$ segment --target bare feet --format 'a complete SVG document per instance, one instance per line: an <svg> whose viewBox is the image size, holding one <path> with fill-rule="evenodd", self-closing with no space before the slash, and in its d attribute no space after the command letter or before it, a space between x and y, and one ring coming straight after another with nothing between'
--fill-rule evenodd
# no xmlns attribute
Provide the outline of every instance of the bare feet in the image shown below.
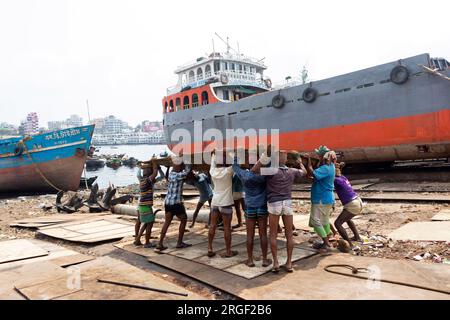
<svg viewBox="0 0 450 320"><path fill-rule="evenodd" d="M137 239L138 240L136 240L132 243L136 246L141 246L142 245L141 241Z"/></svg>
<svg viewBox="0 0 450 320"><path fill-rule="evenodd" d="M194 227L194 224L191 224L189 227L190 229Z"/></svg>
<svg viewBox="0 0 450 320"><path fill-rule="evenodd" d="M157 246L153 243L149 243L147 244L146 244L142 247L147 248L153 248Z"/></svg>
<svg viewBox="0 0 450 320"><path fill-rule="evenodd" d="M238 224L240 223L237 224L233 226L232 225L232 229L236 229L242 227L242 224Z"/></svg>

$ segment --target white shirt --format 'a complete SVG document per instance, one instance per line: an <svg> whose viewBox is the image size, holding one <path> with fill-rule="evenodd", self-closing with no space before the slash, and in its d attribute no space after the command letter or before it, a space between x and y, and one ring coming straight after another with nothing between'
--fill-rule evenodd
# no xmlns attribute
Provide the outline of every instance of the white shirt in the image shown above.
<svg viewBox="0 0 450 320"><path fill-rule="evenodd" d="M214 153L211 158L211 162L210 173L214 186L213 191L213 196L211 205L220 207L233 205L234 203L232 192L232 182L233 170L231 166L227 167L216 167L216 161Z"/></svg>

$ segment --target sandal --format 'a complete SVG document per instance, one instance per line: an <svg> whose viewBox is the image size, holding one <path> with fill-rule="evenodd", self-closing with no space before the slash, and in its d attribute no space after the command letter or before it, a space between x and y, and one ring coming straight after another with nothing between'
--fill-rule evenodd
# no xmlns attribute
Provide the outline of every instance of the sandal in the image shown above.
<svg viewBox="0 0 450 320"><path fill-rule="evenodd" d="M271 270L272 273L278 273L280 270L280 268L278 267L273 267Z"/></svg>
<svg viewBox="0 0 450 320"><path fill-rule="evenodd" d="M289 273L292 273L294 271L292 267L289 268L285 266L285 270Z"/></svg>
<svg viewBox="0 0 450 320"><path fill-rule="evenodd" d="M223 259L224 258L230 258L235 256L239 254L239 252L237 251L233 251L235 250L231 251L231 255L229 257L226 253L221 255Z"/></svg>
<svg viewBox="0 0 450 320"><path fill-rule="evenodd" d="M186 248L192 246L192 244L190 244L182 242L181 244L176 246L177 249Z"/></svg>
<svg viewBox="0 0 450 320"><path fill-rule="evenodd" d="M267 260L264 264L264 261L262 265L264 267L267 267L271 265L272 264L272 260L271 259L267 259Z"/></svg>
<svg viewBox="0 0 450 320"><path fill-rule="evenodd" d="M153 243L147 243L149 244L144 244L144 246L142 247L147 248L153 248L157 246Z"/></svg>
<svg viewBox="0 0 450 320"><path fill-rule="evenodd" d="M215 252L211 251L209 251L207 255L209 258L210 256L210 258L215 256L217 254Z"/></svg>
<svg viewBox="0 0 450 320"><path fill-rule="evenodd" d="M157 247L156 245L155 251L159 253L163 253L163 251L167 249L167 247L158 245Z"/></svg>
<svg viewBox="0 0 450 320"><path fill-rule="evenodd" d="M249 263L248 261L244 264L246 264L246 266L251 268L255 267L255 263L253 262Z"/></svg>

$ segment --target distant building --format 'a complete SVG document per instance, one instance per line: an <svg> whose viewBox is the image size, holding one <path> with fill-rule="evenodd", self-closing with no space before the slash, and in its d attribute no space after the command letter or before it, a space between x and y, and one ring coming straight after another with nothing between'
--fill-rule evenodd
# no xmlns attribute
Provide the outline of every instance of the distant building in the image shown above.
<svg viewBox="0 0 450 320"><path fill-rule="evenodd" d="M83 126L83 120L80 116L76 115L71 115L66 121L66 125L69 127L76 127Z"/></svg>
<svg viewBox="0 0 450 320"><path fill-rule="evenodd" d="M141 125L141 128L143 132L157 132L161 130L163 130L162 122L156 121L151 121L145 120L147 121L143 121Z"/></svg>
<svg viewBox="0 0 450 320"><path fill-rule="evenodd" d="M39 132L39 121L37 113L33 112L28 114L26 120L21 121L21 123L19 127L19 134L24 135L31 135L38 134Z"/></svg>
<svg viewBox="0 0 450 320"><path fill-rule="evenodd" d="M51 131L59 130L64 129L82 126L83 124L83 120L80 116L76 115L71 115L69 118L63 121L52 121L48 122L48 130Z"/></svg>
<svg viewBox="0 0 450 320"><path fill-rule="evenodd" d="M7 122L4 122L0 123L0 135L3 136L14 136L19 134L19 132L18 127L15 126L11 124L5 123Z"/></svg>

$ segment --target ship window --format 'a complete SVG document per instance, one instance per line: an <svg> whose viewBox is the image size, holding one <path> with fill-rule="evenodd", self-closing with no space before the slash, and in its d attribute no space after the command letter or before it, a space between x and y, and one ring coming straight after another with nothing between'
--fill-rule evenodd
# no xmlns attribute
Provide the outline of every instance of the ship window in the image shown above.
<svg viewBox="0 0 450 320"><path fill-rule="evenodd" d="M225 100L229 100L229 94L228 90L224 90L223 93L223 99Z"/></svg>
<svg viewBox="0 0 450 320"><path fill-rule="evenodd" d="M231 63L231 70L234 71L235 71L235 64L233 63Z"/></svg>
<svg viewBox="0 0 450 320"><path fill-rule="evenodd" d="M208 98L208 92L204 91L203 91L201 95L202 100L201 104L203 105L207 105L209 103Z"/></svg>
<svg viewBox="0 0 450 320"><path fill-rule="evenodd" d="M217 60L214 64L214 72L218 72L220 69L220 62L217 62Z"/></svg>
<svg viewBox="0 0 450 320"><path fill-rule="evenodd" d="M198 96L195 92L192 96L192 106L193 108L198 106L199 102Z"/></svg>
<svg viewBox="0 0 450 320"><path fill-rule="evenodd" d="M188 96L184 96L183 101L183 108L185 109L189 109L189 105L190 101L189 103L189 98Z"/></svg>
<svg viewBox="0 0 450 320"><path fill-rule="evenodd" d="M170 112L173 112L174 110L173 100L170 100L169 107L170 105Z"/></svg>
<svg viewBox="0 0 450 320"><path fill-rule="evenodd" d="M211 75L211 69L210 65L206 65L205 70L205 79L209 78Z"/></svg>
<svg viewBox="0 0 450 320"><path fill-rule="evenodd" d="M188 79L189 83L191 83L195 81L195 76L194 71L191 70L189 73L189 75Z"/></svg>
<svg viewBox="0 0 450 320"><path fill-rule="evenodd" d="M168 111L168 105L167 100L164 105L164 112L167 113Z"/></svg>
<svg viewBox="0 0 450 320"><path fill-rule="evenodd" d="M203 70L200 68L198 68L197 71L197 80L202 80L203 78Z"/></svg>
<svg viewBox="0 0 450 320"><path fill-rule="evenodd" d="M176 103L175 103L176 105L176 109L177 111L180 110L181 103L181 99L180 98L176 98Z"/></svg>
<svg viewBox="0 0 450 320"><path fill-rule="evenodd" d="M227 62L223 62L223 70L226 70L224 71L228 70L228 63Z"/></svg>

